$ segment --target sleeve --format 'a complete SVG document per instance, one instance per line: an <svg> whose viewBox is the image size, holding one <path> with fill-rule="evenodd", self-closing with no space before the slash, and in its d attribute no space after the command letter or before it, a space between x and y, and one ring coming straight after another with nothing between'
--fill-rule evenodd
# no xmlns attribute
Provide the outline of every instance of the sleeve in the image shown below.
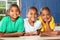
<svg viewBox="0 0 60 40"><path fill-rule="evenodd" d="M5 17L1 20L0 25L0 32L5 32L6 30L6 24L7 22Z"/></svg>
<svg viewBox="0 0 60 40"><path fill-rule="evenodd" d="M37 30L41 28L42 27L41 22L37 20L35 24L35 28L33 29Z"/></svg>
<svg viewBox="0 0 60 40"><path fill-rule="evenodd" d="M42 26L41 21L38 21L38 28L39 30Z"/></svg>
<svg viewBox="0 0 60 40"><path fill-rule="evenodd" d="M24 19L20 20L19 25L17 32L24 32L24 20L22 20Z"/></svg>
<svg viewBox="0 0 60 40"><path fill-rule="evenodd" d="M51 30L54 30L55 28L55 24L53 16L52 19L50 23Z"/></svg>

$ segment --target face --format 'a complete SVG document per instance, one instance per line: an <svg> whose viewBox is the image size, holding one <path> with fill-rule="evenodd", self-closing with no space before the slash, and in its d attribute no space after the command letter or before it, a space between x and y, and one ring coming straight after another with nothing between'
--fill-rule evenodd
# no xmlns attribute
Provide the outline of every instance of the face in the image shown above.
<svg viewBox="0 0 60 40"><path fill-rule="evenodd" d="M37 13L36 10L32 9L29 9L29 12L27 14L28 19L32 21L35 21L37 17Z"/></svg>
<svg viewBox="0 0 60 40"><path fill-rule="evenodd" d="M50 12L47 10L42 10L41 16L43 20L44 22L45 20L45 22L49 20L50 16Z"/></svg>
<svg viewBox="0 0 60 40"><path fill-rule="evenodd" d="M15 6L11 7L10 12L9 10L9 14L12 19L16 19L19 15L19 9L18 11L17 7L13 7Z"/></svg>

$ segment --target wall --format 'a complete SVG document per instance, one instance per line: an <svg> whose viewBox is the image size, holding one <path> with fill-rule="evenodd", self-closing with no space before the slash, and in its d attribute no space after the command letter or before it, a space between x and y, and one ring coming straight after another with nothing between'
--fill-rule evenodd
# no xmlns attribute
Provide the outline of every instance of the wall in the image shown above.
<svg viewBox="0 0 60 40"><path fill-rule="evenodd" d="M40 8L41 8L45 6L48 6L50 8L51 12L51 14L54 18L56 23L60 23L60 0L21 0L21 5L22 17L25 18L26 16L25 17L26 13L26 11L30 6L34 6L37 7L37 8L40 12Z"/></svg>

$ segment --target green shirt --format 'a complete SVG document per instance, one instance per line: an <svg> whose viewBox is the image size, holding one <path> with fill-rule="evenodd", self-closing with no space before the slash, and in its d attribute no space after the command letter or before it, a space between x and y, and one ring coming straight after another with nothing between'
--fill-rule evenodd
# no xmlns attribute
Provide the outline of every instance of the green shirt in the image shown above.
<svg viewBox="0 0 60 40"><path fill-rule="evenodd" d="M4 17L1 21L0 26L0 32L9 33L19 32L23 32L24 30L24 20L20 17L19 17L14 21L11 20L10 16L8 16Z"/></svg>

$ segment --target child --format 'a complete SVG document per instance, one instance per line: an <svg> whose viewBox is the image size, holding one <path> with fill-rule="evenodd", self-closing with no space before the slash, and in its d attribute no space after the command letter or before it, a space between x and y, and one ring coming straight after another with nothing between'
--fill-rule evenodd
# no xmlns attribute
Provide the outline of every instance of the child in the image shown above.
<svg viewBox="0 0 60 40"><path fill-rule="evenodd" d="M7 37L20 36L24 35L23 34L24 28L23 24L24 26L24 22L22 18L18 16L20 15L20 9L19 8L16 4L12 4L9 9L7 13L8 15L9 16L5 16L1 21L0 28L0 36Z"/></svg>
<svg viewBox="0 0 60 40"><path fill-rule="evenodd" d="M54 19L51 15L50 13L50 9L47 7L43 7L40 12L40 16L38 17L38 21L39 19L42 23L42 27L41 30L42 34L44 31L46 35L46 33L49 34L54 34L54 35L58 33L56 32L51 32L54 31L55 25Z"/></svg>
<svg viewBox="0 0 60 40"><path fill-rule="evenodd" d="M37 30L40 29L41 25L41 21L40 23L37 19L36 21L38 15L37 11L38 12L36 8L35 7L31 7L28 9L27 16L26 14L27 18L24 19L24 23L25 31L25 35L37 35L38 34Z"/></svg>

